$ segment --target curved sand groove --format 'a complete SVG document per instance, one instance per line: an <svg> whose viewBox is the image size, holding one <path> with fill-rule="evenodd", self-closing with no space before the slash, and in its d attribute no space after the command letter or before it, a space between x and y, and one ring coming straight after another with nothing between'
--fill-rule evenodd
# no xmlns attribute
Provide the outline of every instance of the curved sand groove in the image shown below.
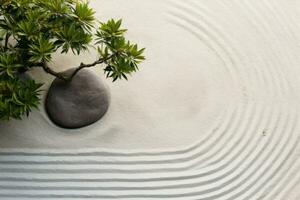
<svg viewBox="0 0 300 200"><path fill-rule="evenodd" d="M251 187L249 187L249 186L237 194L242 195L243 193L243 195L247 192L249 192L250 188L255 186L256 187L257 187L259 191L270 179L271 181L272 176L269 176L267 180L264 182L260 184L257 183L262 180L261 175L265 175L262 177L266 178L267 177L266 174L272 170L269 169L273 167L275 162L278 161L280 155L281 156L285 159L283 160L286 161L287 158L289 158L289 154L285 155L282 155L273 153L274 149L275 151L279 142L279 140L276 145L274 145L272 149L270 151L268 156L266 156L267 159L269 155L270 156L274 156L271 154L275 154L276 156L270 163L268 166L264 167L263 166L265 161L267 160L262 160L259 162L257 163L260 163L256 168L254 171L255 173L257 170L261 170L264 169L264 171L259 174L258 173L258 178L254 181L256 182L251 183ZM287 145L292 138L290 137L289 137L282 146L283 147L279 150L284 150L285 145ZM245 180L245 183L251 176L251 179L253 174L250 174ZM228 199L236 198L238 196L232 196ZM276 173L277 171L280 167L279 167L272 173ZM252 193L251 198L255 197L254 196L254 193ZM281 162L281 164L280 166L285 163L285 162ZM295 147L295 145L292 146ZM291 149L294 150L294 148ZM291 150L290 152L292 152ZM224 198L223 196L222 198ZM249 196L248 197L249 199Z"/></svg>
<svg viewBox="0 0 300 200"><path fill-rule="evenodd" d="M282 87L279 89L283 91Z"/></svg>
<svg viewBox="0 0 300 200"><path fill-rule="evenodd" d="M283 199L289 196L293 195L297 195L298 194L292 194L293 192L297 192L300 184L300 173L298 169L299 169L300 165L299 159L297 159L295 163L298 163L298 165L290 165L294 168L288 170L292 173L290 173L285 175L286 177L279 179L278 178L278 182L282 182L282 185L273 189L273 192L269 193L268 192L267 193L268 189L265 190L262 196L269 199L273 198ZM289 199L297 199L299 196L299 193L298 196L298 197L292 197Z"/></svg>
<svg viewBox="0 0 300 200"><path fill-rule="evenodd" d="M276 37L272 37L273 35L273 31L268 30L268 26L267 26L262 22L258 28L257 21L262 21L262 19L254 20L253 20L250 18L248 18L250 22L260 33L270 33L266 35L269 37L264 37L265 39L266 40L272 38L272 42L273 40L275 43ZM277 70L276 69L280 71L280 73L275 73L275 75L272 75L268 77L275 79L277 77L281 78L283 85L288 88L291 89L291 88L287 80L282 76L283 72L281 69L273 66L271 66L270 69L275 70ZM251 9L252 7L252 5L246 4L248 6L248 10L251 10L254 16L259 16L259 12L258 14L255 9ZM291 92L287 92L284 90L279 90L279 92L283 93L282 96L284 96L287 94L294 94ZM279 55L272 54L272 59L277 59ZM264 27L264 30L260 30L259 31L260 27ZM272 81L273 83L278 84L278 81ZM266 63L270 66L270 62ZM265 35L262 34L262 36L265 36Z"/></svg>
<svg viewBox="0 0 300 200"><path fill-rule="evenodd" d="M29 166L30 166L30 165L29 164Z"/></svg>
<svg viewBox="0 0 300 200"><path fill-rule="evenodd" d="M223 147L219 148L222 149L222 148ZM243 127L245 126L240 126Z"/></svg>
<svg viewBox="0 0 300 200"><path fill-rule="evenodd" d="M132 154L130 152L128 157L122 158L124 157L116 158L114 157L119 156L124 156L124 154L119 155L115 153L113 155L100 152L93 152L95 151L84 153L42 153L14 152L6 152L9 150L6 150L0 154L2 155L0 159L6 163L17 163L21 160L17 157L11 157L11 155L20 156L25 156L26 159L22 159L22 163L25 164L28 157L30 161L31 156L37 160L33 163L42 163L46 162L46 164L61 163L59 162L63 161L67 164L80 164L76 160L86 159L81 162L85 163L96 158L99 160L96 164L100 162L100 160L102 165L109 164L113 164L117 162L118 165L129 164L135 164L133 165L142 164L161 164L164 162L171 163L175 160L176 162L180 162L194 158L199 154L206 151L210 148L212 144L210 146L206 147L209 143L205 140L200 143L203 150L199 151L197 147L186 153L186 157L181 158L179 157L183 157L179 154L174 154L170 159L170 155L173 155L173 151L172 154L165 156L161 155L160 157L147 156L143 156L139 154L135 157L131 158ZM227 128L231 121L232 122L234 116L232 111L231 116L225 117L226 121L224 121L217 129L216 127L210 136L215 136L214 142L220 141L225 134L221 134L221 137L215 137L220 134L216 134L216 131L220 131L220 127L226 126ZM68 161L65 160L65 156L77 156ZM109 156L113 156L114 161L111 161L112 158ZM221 129L221 133L225 132ZM9 160L5 160L6 157ZM62 159L61 161L60 156ZM139 159L136 158L139 157Z"/></svg>
<svg viewBox="0 0 300 200"><path fill-rule="evenodd" d="M270 188L265 190L259 198L263 199L264 198L268 198L268 195L272 194L272 191L275 191L275 195L271 196L270 199L276 199L274 198L283 199L290 199L287 197L289 193L288 192L286 193L282 196L278 195L279 192L284 190L282 188L286 187L287 183L296 182L300 179L296 177L289 177L291 178L285 181L282 181L284 176L286 176L286 172L294 171L296 170L291 170L289 169L293 167L293 163L294 165L297 163L298 159L290 161L290 162L294 162L290 164L288 169L283 173L277 173L275 176L279 174L282 176L273 182L275 182L277 183L281 181L282 183L282 185L278 184L275 186L282 186L272 190ZM298 138L295 139L296 142L293 147L294 149L297 147L297 143L299 143L299 135ZM287 61L292 61L296 58L295 57L292 59L287 59ZM274 17L278 17L277 16L274 11ZM290 151L288 155L290 155L292 154L292 150L291 153ZM276 9L276 12L277 14L279 9ZM270 5L265 7L267 7L267 8L271 7ZM248 196L248 198L250 197L252 196ZM272 10L271 8L270 11ZM281 18L276 18L279 19ZM282 29L285 30L287 29ZM291 33L293 32L288 32ZM287 24L289 24L288 22ZM286 160L285 162L287 162ZM299 167L298 168L299 170ZM274 185L273 186L274 188Z"/></svg>
<svg viewBox="0 0 300 200"><path fill-rule="evenodd" d="M189 5L186 5L186 10L185 8L186 13L192 14L195 15L193 23L197 26L199 24L196 22L200 20L196 20L201 17L200 12L198 12L200 8L195 4L192 3L194 2L189 2ZM278 84L277 81L272 80L270 81L265 81L263 85L268 85L267 88L271 87L270 86L270 85L274 85L274 81L278 89ZM260 77L262 74L266 74L266 71L263 72L265 73L256 73L254 78ZM223 39L227 38L229 37L225 37L224 33L221 35L219 35L223 37L216 37L214 38ZM238 54L238 57L242 58L242 55L235 50L234 52ZM180 5L176 7L181 9L179 10L181 10L185 7L182 5ZM223 46L232 48L232 45L228 45L228 44L229 43L223 45ZM280 88L277 90L274 91L276 92L283 92L282 88ZM220 32L221 31L217 31L216 28L212 29L216 32ZM277 76L272 75L271 78L273 79ZM202 16L201 21L205 21L205 17L204 19ZM251 82L251 85L257 83L255 82ZM191 18L192 17L187 18L190 20ZM233 55L235 54L231 54L231 58ZM199 29L201 30L200 27ZM243 64L245 63L240 63ZM272 84L267 84L270 83ZM181 15L180 17L182 17ZM213 27L212 25L211 27ZM237 57L236 55L235 57ZM267 78L269 78L268 76Z"/></svg>
<svg viewBox="0 0 300 200"><path fill-rule="evenodd" d="M28 156L53 156L51 157L60 156L83 156L85 157L90 155L95 156L112 157L116 156L118 157L125 156L124 161L129 161L130 157L134 157L135 163L137 157L141 157L146 160L150 158L162 160L164 159L168 162L171 162L167 158L171 155L177 155L190 153L196 149L203 148L207 149L208 143L207 141L214 137L214 140L219 140L220 136L216 132L220 130L220 127L228 125L232 119L235 114L232 109L233 105L228 105L229 109L225 110L227 111L221 114L226 116L220 119L225 119L224 121L218 120L215 126L207 137L200 141L198 141L194 144L186 148L179 150L178 149L174 150L170 149L164 150L154 150L150 152L141 150L142 151L136 150L116 150L112 149L92 148L84 149L80 150L76 149L69 150L69 149L65 150L47 149L37 149L39 150L34 149L8 148L4 148L0 149L0 155L5 156L11 155Z"/></svg>
<svg viewBox="0 0 300 200"><path fill-rule="evenodd" d="M174 3L168 2L171 8L168 14L168 20L174 22L176 26L184 27L188 32L210 45L225 63L229 74L237 84L240 98L234 105L229 107L212 129L212 134L197 142L191 146L181 150L141 151L134 151L122 152L110 150L80 150L76 152L67 151L45 151L41 153L37 150L30 151L14 150L1 150L0 157L0 197L15 199L121 199L137 199L228 200L236 199L243 200L287 200L286 195L292 190L299 186L299 160L295 154L299 148L300 139L297 101L289 98L297 99L295 81L296 76L292 76L283 70L281 66L296 66L297 62L293 58L293 54L288 51L288 45L281 51L274 50L281 44L276 42L269 46L270 51L256 53L249 56L254 56L257 62L252 65L245 60L252 59L239 51L239 47L234 38L229 38L220 26L213 16L212 10L202 7L201 2L191 1ZM220 5L216 3L217 8L227 9L231 6L236 6L233 10L243 7L245 18L261 35L261 40L271 42L278 38L274 30L270 29L268 23L264 23L263 8L276 11L271 3L233 2L220 1ZM291 43L294 39L291 29L281 31L290 35L289 40ZM281 59L280 54L288 56ZM237 18L233 23L240 23ZM282 19L279 15L276 19ZM249 44L248 48L254 48Z"/></svg>

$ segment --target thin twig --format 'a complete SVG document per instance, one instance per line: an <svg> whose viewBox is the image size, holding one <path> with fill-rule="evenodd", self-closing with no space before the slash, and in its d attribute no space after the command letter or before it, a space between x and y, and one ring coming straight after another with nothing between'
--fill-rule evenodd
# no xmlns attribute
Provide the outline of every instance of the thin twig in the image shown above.
<svg viewBox="0 0 300 200"><path fill-rule="evenodd" d="M101 58L92 63L88 64L81 63L78 67L76 67L74 71L69 75L64 74L66 73L61 72L57 72L50 68L47 63L48 62L44 61L41 63L39 64L42 64L37 66L41 66L44 70L46 72L64 81L70 82L79 71L85 68L87 68L95 66L99 64L101 64L107 61L113 57L114 55L113 53L112 55L106 58Z"/></svg>

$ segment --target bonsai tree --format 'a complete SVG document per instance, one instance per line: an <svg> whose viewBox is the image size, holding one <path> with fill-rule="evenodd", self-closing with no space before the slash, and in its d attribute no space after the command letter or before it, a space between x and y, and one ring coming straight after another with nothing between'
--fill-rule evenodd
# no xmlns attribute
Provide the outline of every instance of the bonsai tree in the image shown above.
<svg viewBox="0 0 300 200"><path fill-rule="evenodd" d="M105 22L96 21L93 10L89 7L88 2L79 0L0 0L0 111L0 120L8 120L12 118L21 119L24 115L28 115L33 108L37 108L40 102L39 96L42 84L34 80L23 78L22 74L34 68L41 68L47 73L69 83L80 70L102 64L106 77L115 81L119 79L127 79L128 75L138 70L138 64L145 59L143 55L144 48L141 49L136 45L125 39L124 35L127 30L121 27L122 21L112 19ZM73 70L71 74L56 71L48 66L52 59L52 54L58 51L61 53L68 53L70 50L74 55L78 55L92 47L97 49L99 55L98 59L91 63L86 64L82 63Z"/></svg>

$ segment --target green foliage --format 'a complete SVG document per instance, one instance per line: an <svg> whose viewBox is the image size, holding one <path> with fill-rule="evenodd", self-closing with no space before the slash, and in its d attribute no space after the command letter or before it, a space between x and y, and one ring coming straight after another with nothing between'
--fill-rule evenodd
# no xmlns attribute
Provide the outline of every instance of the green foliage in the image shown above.
<svg viewBox="0 0 300 200"><path fill-rule="evenodd" d="M14 54L8 53L6 54L1 54L0 57L0 77L3 76L8 76L12 78L14 78L14 74L16 74L21 66L20 64L17 64L17 56Z"/></svg>
<svg viewBox="0 0 300 200"><path fill-rule="evenodd" d="M0 81L0 120L9 120L10 118L21 119L21 116L26 115L28 116L32 109L33 108L37 108L40 100L38 96L40 91L41 84L37 83L33 80L22 80L18 78L13 78L9 77L1 76Z"/></svg>
<svg viewBox="0 0 300 200"><path fill-rule="evenodd" d="M79 55L81 50L87 50L89 44L92 40L92 36L90 34L86 33L82 30L77 30L74 24L70 25L72 26L67 26L63 27L61 31L58 33L57 34L57 39L54 43L58 46L56 47L62 47L62 53L67 53L70 48L74 54L75 52Z"/></svg>
<svg viewBox="0 0 300 200"><path fill-rule="evenodd" d="M33 62L39 62L44 61L48 62L51 61L51 56L54 51L55 51L55 47L53 43L48 40L45 39L41 37L41 38L38 39L38 43L34 43L31 45L30 46L30 51L29 51L31 55L30 61Z"/></svg>
<svg viewBox="0 0 300 200"><path fill-rule="evenodd" d="M94 16L95 12L94 13L93 9L89 8L88 3L77 3L74 10L75 17L76 16L83 27L87 28L89 30L93 27L94 21L95 20Z"/></svg>
<svg viewBox="0 0 300 200"><path fill-rule="evenodd" d="M113 78L113 81L123 78L127 80L127 75L138 70L138 64L146 58L143 55L145 48L139 49L137 44L132 44L124 38L124 34L127 30L121 28L122 21L120 20L116 21L112 19L106 23L102 23L98 30L96 35L97 37L97 44L99 44L98 51L100 55L104 58L110 57L112 59L109 59L105 62L107 66L104 70L107 76L108 77Z"/></svg>
<svg viewBox="0 0 300 200"><path fill-rule="evenodd" d="M81 64L80 68L89 67L99 64L104 64L104 73L115 82L118 79L128 79L128 75L138 70L138 64L145 59L143 55L144 49L139 49L137 45L132 43L125 39L126 29L121 28L122 20L109 20L105 23L101 22L97 24L94 16L95 12L89 5L87 1L81 0L0 0L0 120L14 118L19 119L24 115L29 113L32 108L36 108L39 102L39 89L42 85L33 81L19 79L19 74L27 71L34 67L41 67L48 73L60 78L59 74L50 69L45 67L47 63L52 61L53 53L57 52L64 53L73 52L73 54L78 55L87 50L92 46L94 41L99 53L99 57L97 61L92 64L85 65Z"/></svg>

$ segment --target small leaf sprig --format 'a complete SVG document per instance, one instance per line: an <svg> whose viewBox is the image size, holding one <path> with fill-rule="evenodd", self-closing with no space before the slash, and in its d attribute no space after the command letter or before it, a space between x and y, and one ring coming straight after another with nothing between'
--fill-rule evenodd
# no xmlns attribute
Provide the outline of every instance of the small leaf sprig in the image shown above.
<svg viewBox="0 0 300 200"><path fill-rule="evenodd" d="M96 35L97 37L97 44L99 44L98 51L101 56L105 61L106 66L104 70L107 76L113 78L113 81L123 78L127 80L127 75L138 70L138 64L142 62L145 58L143 55L145 48L139 49L137 44L131 44L130 41L127 41L124 36L127 30L121 28L122 20L115 21L113 18L106 23L102 23L98 30Z"/></svg>

